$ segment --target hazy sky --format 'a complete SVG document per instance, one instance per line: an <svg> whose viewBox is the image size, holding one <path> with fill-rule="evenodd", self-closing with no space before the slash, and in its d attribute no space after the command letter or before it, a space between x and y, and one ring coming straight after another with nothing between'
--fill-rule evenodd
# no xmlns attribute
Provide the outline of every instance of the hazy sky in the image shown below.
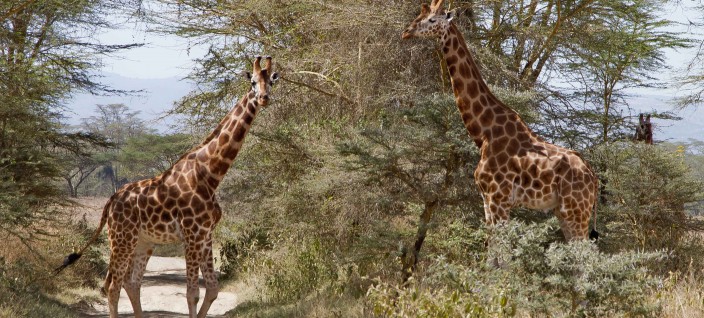
<svg viewBox="0 0 704 318"><path fill-rule="evenodd" d="M138 79L172 79L185 77L194 67L192 60L203 56L207 50L204 46L189 48L188 42L175 36L164 36L146 32L143 23L125 23L122 29L108 31L98 36L101 43L109 44L146 43L144 47L126 51L113 57L105 58L103 72L116 74L124 77ZM703 136L698 138L704 140L704 111L693 107L677 113L685 119L679 122L666 121L654 122L663 135L674 136L682 141L692 136ZM131 108L144 109L146 113L156 114L171 107L171 103L188 93L186 89L162 90L157 87L130 102L126 102ZM675 86L666 90L636 89L631 92L636 95L630 103L637 111L649 112L654 110L661 111L672 110L667 99L681 94ZM668 31L686 32L688 36L701 39L703 30L690 28L689 20L701 22L701 12L676 6L668 6L663 12L663 18L682 23ZM691 60L694 54L694 49L677 50L666 50L666 61L671 68L662 72L659 76L663 81L672 81L673 76L683 74L683 69ZM78 111L73 117L78 118L85 117L86 111L96 103L103 103L107 101L97 98L84 100L84 110ZM172 82L163 81L164 85L176 86ZM156 97L165 98L165 100L160 100ZM688 130L680 131L686 127Z"/></svg>
<svg viewBox="0 0 704 318"><path fill-rule="evenodd" d="M129 23L124 24L122 29L108 31L100 35L98 39L107 44L145 43L145 47L125 51L113 58L106 58L104 62L105 66L102 71L118 74L127 77L148 79L174 77L184 77L193 67L192 59L203 56L206 50L204 47L192 47L189 53L187 41L175 36L165 36L157 35L145 31L145 26L140 23ZM702 18L699 11L672 6L663 10L665 18L685 24L672 30L683 32L698 32L697 37L701 38L702 30L692 30L687 25L689 20L696 21ZM675 68L674 73L682 73L675 69L683 66L690 61L694 51L690 49L681 51L667 50L667 60L671 67ZM672 74L663 74L667 76Z"/></svg>
<svg viewBox="0 0 704 318"><path fill-rule="evenodd" d="M203 47L194 47L188 50L189 46L187 41L175 36L167 36L159 35L145 31L144 26L127 23L122 29L109 31L99 36L100 41L107 44L146 43L143 47L124 51L114 57L103 59L104 66L103 71L131 78L151 79L175 77L181 78L188 74L193 67L193 59L203 56L207 50Z"/></svg>

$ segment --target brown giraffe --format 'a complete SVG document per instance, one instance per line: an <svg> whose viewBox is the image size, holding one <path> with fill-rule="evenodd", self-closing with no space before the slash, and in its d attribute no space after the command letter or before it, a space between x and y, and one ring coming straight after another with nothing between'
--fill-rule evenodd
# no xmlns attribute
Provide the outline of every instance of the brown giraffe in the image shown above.
<svg viewBox="0 0 704 318"><path fill-rule="evenodd" d="M639 116L639 124L636 128L636 132L634 138L635 141L642 141L648 144L653 144L653 136L652 125L650 121L651 117L649 113L645 119L642 113Z"/></svg>
<svg viewBox="0 0 704 318"><path fill-rule="evenodd" d="M589 219L596 202L599 181L590 167L577 152L548 143L534 133L522 120L516 112L506 106L494 96L482 78L478 67L473 59L461 33L453 23L454 11L445 12L442 6L443 0L434 0L430 6L423 4L419 15L402 34L402 38L439 38L459 110L469 135L480 149L481 157L474 174L476 183L483 197L486 223L492 225L509 218L509 210L516 205L539 210L552 210L558 219L564 236L569 240L588 238Z"/></svg>
<svg viewBox="0 0 704 318"><path fill-rule="evenodd" d="M124 287L133 306L135 317L142 317L140 298L140 288L143 275L154 245L181 241L185 243L185 251L187 278L187 300L190 317L196 317L196 307L199 299L198 274L200 269L205 282L206 292L197 317L204 317L218 293L218 283L213 267L212 244L212 232L222 215L214 192L240 150L246 134L259 110L268 104L271 87L278 78L278 74L271 72L271 57L266 57L264 69L260 65L261 57L257 57L254 63L253 73L245 72L251 83L251 88L203 142L184 155L169 169L157 177L128 184L120 188L105 205L99 226L92 238L80 252L69 255L57 272L74 262L100 234L107 221L111 254L108 272L105 283L111 318L117 317L117 308L120 290Z"/></svg>

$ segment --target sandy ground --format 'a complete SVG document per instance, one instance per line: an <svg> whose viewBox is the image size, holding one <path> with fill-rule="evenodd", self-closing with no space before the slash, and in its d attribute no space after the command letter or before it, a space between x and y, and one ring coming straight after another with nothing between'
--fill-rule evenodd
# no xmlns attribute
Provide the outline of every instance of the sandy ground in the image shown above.
<svg viewBox="0 0 704 318"><path fill-rule="evenodd" d="M152 256L148 263L141 291L141 304L146 317L188 317L188 311L186 299L186 277L185 270L186 266L184 258ZM103 205L108 198L81 198L76 201L85 206L75 216L82 219L84 212L89 223L95 226L99 223ZM233 293L220 290L217 298L208 311L208 317L220 317L237 305L238 297ZM133 317L133 311L128 297L123 288L118 305L118 311L121 317ZM80 317L108 317L107 299L101 304L95 304L92 309L82 313ZM201 287L199 308L206 290ZM200 285L204 286L201 278Z"/></svg>

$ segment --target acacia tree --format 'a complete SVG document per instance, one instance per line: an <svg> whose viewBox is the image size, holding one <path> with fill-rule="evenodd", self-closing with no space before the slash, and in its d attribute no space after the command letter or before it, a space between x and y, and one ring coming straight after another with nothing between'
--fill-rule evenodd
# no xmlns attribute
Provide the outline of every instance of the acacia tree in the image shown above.
<svg viewBox="0 0 704 318"><path fill-rule="evenodd" d="M0 2L0 89L0 188L0 235L11 235L22 238L23 243L41 233L42 221L56 221L56 213L52 213L51 206L61 200L61 192L54 181L60 179L61 171L56 150L83 138L81 134L66 133L60 124L64 100L76 91L101 92L114 91L94 80L90 74L99 64L99 56L129 48L134 45L102 45L91 38L98 29L111 26L104 17L104 10L126 4L119 0L85 1L10 0Z"/></svg>
<svg viewBox="0 0 704 318"><path fill-rule="evenodd" d="M78 137L69 141L71 142L62 147L58 147L54 150L61 163L61 176L66 182L69 195L74 198L78 198L78 192L80 187L94 171L104 164L96 156L99 151L113 147L112 143L106 141L102 136L81 132L77 132L73 134Z"/></svg>
<svg viewBox="0 0 704 318"><path fill-rule="evenodd" d="M561 65L564 81L570 88L566 92L575 108L574 114L570 116L563 110L553 110L555 115L559 114L564 116L560 126L565 130L571 130L565 126L579 127L583 132L567 134L577 138L570 138L570 144L587 148L595 144L621 139L627 139L632 127L632 116L628 108L625 91L632 88L659 88L667 85L655 81L657 72L666 68L663 52L664 48L680 48L688 46L688 41L676 33L664 31L673 22L657 18L657 5L660 1L633 1L631 5L612 11L611 15L602 17L594 23L578 42L571 44L569 52L562 56L568 63ZM657 117L673 118L670 114L661 114Z"/></svg>
<svg viewBox="0 0 704 318"><path fill-rule="evenodd" d="M359 141L343 143L339 147L340 153L349 158L350 169L363 172L367 177L367 182L375 184L385 193L379 195L381 199L394 201L396 208L389 211L389 215L410 214L415 212L413 206L419 206L420 217L414 245L402 248L402 274L404 284L417 266L419 253L424 242L434 214L438 211L446 211L452 207L462 207L459 209L474 215L465 218L476 221L481 219L481 199L472 183L472 172L479 157L479 153L473 142L466 135L466 129L461 121L456 120L459 115L452 99L435 96L426 100L419 100L414 107L388 113L383 119L385 128L368 128L361 131Z"/></svg>
<svg viewBox="0 0 704 318"><path fill-rule="evenodd" d="M117 160L122 163L123 169L123 175L128 176L130 180L150 178L161 173L170 167L189 149L193 146L193 141L190 135L176 133L172 134L162 135L153 133L145 132L129 138L118 155Z"/></svg>
<svg viewBox="0 0 704 318"><path fill-rule="evenodd" d="M704 101L704 39L701 38L701 34L696 34L699 40L697 42L695 53L690 62L685 69L685 75L679 77L679 87L687 93L678 99L678 106L682 107L695 106L701 105ZM694 28L695 27L699 28L704 27L704 18L701 18L694 21L689 21L690 27ZM693 11L697 11L704 14L704 4L700 3L692 7Z"/></svg>
<svg viewBox="0 0 704 318"><path fill-rule="evenodd" d="M119 159L121 149L127 144L128 140L151 131L143 120L139 118L140 111L133 111L123 104L114 104L102 105L100 104L95 106L97 115L82 119L82 128L89 133L102 136L114 146L104 152L96 154L96 159L103 164L99 175L110 182L112 192L118 191L116 190L128 181L127 177L122 172L124 165Z"/></svg>

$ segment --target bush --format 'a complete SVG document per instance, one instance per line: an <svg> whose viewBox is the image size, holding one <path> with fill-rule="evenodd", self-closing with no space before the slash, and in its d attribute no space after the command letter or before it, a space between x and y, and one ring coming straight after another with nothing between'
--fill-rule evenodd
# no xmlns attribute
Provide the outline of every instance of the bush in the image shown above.
<svg viewBox="0 0 704 318"><path fill-rule="evenodd" d="M304 241L299 245L289 246L289 250L285 256L279 256L276 260L272 259L266 259L265 263L267 274L265 281L265 293L269 296L269 300L273 302L286 302L298 300L310 293L320 288L325 284L329 284L336 280L336 270L329 259L325 257L331 253L326 253L320 241L314 239L310 241Z"/></svg>
<svg viewBox="0 0 704 318"><path fill-rule="evenodd" d="M536 316L583 316L608 317L625 315L630 316L657 316L660 308L648 295L659 285L660 280L649 273L644 263L663 258L661 253L626 252L612 255L599 252L593 243L586 241L564 243L556 242L553 233L559 228L555 220L544 223L527 225L513 221L492 230L491 248L484 252L476 252L486 261L471 266L461 262L450 262L442 255L436 257L426 271L426 277L411 284L408 288L402 289L387 283L380 283L368 292L368 308L377 316L404 316L410 313L420 313L424 316L439 317L469 316L476 317L485 317L525 315ZM492 266L498 259L499 267Z"/></svg>
<svg viewBox="0 0 704 318"><path fill-rule="evenodd" d="M92 236L94 229L88 227L85 220L79 222L65 224L63 229L54 229L50 235L52 239L33 241L31 249L21 243L10 240L1 250L3 257L0 257L0 313L9 312L11 317L76 317L66 305L48 296L62 290L83 287L95 288L99 286L98 278L104 274L107 265L98 248L91 248L82 256L81 261L66 269L59 275L55 275L53 271L72 247L80 247Z"/></svg>
<svg viewBox="0 0 704 318"><path fill-rule="evenodd" d="M263 229L259 227L252 227L248 229L239 229L239 231L234 231L235 235L226 235L227 239L222 244L220 251L220 255L221 263L220 267L221 277L226 279L236 277L237 272L248 271L246 260L255 256L256 252L269 249L271 248L271 243L267 232Z"/></svg>
<svg viewBox="0 0 704 318"><path fill-rule="evenodd" d="M615 143L598 147L593 155L597 165L608 167L603 175L606 180L607 202L599 207L599 223L607 225L602 231L602 239L599 245L607 251L636 250L654 251L663 249L672 254L666 261L655 264L663 274L675 270L685 270L693 258L698 265L704 263L704 259L695 256L703 255L704 245L702 241L685 238L690 231L702 228L703 223L687 214L684 204L700 200L704 187L702 182L692 178L690 169L687 165L681 152L667 150L657 146L628 143Z"/></svg>

